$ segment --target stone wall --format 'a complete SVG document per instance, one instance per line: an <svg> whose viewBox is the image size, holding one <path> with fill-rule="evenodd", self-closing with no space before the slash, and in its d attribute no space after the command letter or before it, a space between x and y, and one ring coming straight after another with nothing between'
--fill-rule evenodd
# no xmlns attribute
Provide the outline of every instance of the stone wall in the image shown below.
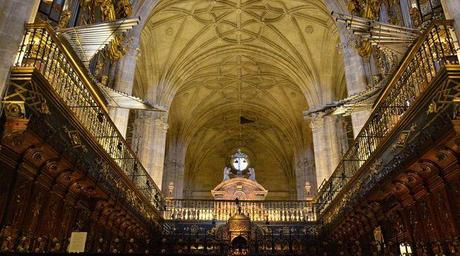
<svg viewBox="0 0 460 256"><path fill-rule="evenodd" d="M460 35L460 1L456 0L442 0L441 2L447 19L452 19L455 21L455 25L454 25L457 36L458 38Z"/></svg>
<svg viewBox="0 0 460 256"><path fill-rule="evenodd" d="M24 23L33 22L40 0L0 0L1 7L0 10L0 92L3 93L7 79L10 67L13 65L15 57L20 45L24 30Z"/></svg>

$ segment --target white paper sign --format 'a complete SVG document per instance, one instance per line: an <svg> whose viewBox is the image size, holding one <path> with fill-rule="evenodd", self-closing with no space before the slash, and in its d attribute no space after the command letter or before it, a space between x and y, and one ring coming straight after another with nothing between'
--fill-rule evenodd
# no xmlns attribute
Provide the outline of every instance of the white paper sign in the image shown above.
<svg viewBox="0 0 460 256"><path fill-rule="evenodd" d="M68 248L68 252L71 253L84 253L87 236L87 232L72 232L69 245Z"/></svg>

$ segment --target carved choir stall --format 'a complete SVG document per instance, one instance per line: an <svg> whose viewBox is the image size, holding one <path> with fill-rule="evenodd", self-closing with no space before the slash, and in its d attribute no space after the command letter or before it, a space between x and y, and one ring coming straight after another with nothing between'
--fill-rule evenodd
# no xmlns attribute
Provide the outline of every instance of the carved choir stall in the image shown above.
<svg viewBox="0 0 460 256"><path fill-rule="evenodd" d="M41 1L37 23L25 25L25 34L9 77L8 88L3 95L0 128L0 253L62 253L71 251L72 237L81 236L80 251L98 253L147 253L152 250L154 234L159 234L162 203L162 197L157 187L107 114L107 100L100 86L100 80L107 76L124 53L122 48L125 32L137 23L136 19L126 25L123 19L130 15L131 5L129 1L76 1L61 1ZM116 22L122 28L113 40L107 40L108 45L101 45L92 61L97 66L107 68L98 73L94 68L84 64L64 34L55 31L69 27L84 25L86 29L94 30L96 22L100 31L114 27L107 22Z"/></svg>
<svg viewBox="0 0 460 256"><path fill-rule="evenodd" d="M412 29L401 29L402 17L397 1L362 0L347 0L350 15L337 15L338 19L359 36L356 44L359 54L369 59L372 54L377 55L377 64L386 63L387 80L382 80L382 92L373 94L376 100L368 120L352 142L329 179L322 185L313 201L265 201L269 191L256 181L255 169L250 167L248 156L239 149L231 158L230 167L224 167L223 181L211 191L214 200L172 199L174 184L169 185L169 198L165 201L161 192L108 115L107 109L117 93L109 88L114 82L113 74L118 60L125 54L129 40L125 32L137 23L139 19L130 19L133 1L124 0L72 1L41 0L37 21L48 23L28 24L14 65L11 70L0 113L0 253L66 253L73 247L72 237L84 238L82 251L89 253L134 253L172 255L460 255L460 48L453 21L444 20L440 0L409 0ZM96 52L83 51L86 41L75 38L111 30L116 26L118 32ZM392 61L381 46L386 33L396 30L399 34L385 39L392 41L402 41L409 50ZM387 12L391 25L374 22L382 12ZM305 191L310 192L311 184L305 183Z"/></svg>

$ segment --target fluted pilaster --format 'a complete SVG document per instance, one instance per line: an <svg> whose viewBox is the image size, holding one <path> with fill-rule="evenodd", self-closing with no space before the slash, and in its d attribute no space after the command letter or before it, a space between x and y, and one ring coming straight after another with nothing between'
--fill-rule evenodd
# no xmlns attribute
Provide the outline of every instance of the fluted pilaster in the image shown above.
<svg viewBox="0 0 460 256"><path fill-rule="evenodd" d="M317 187L319 187L324 180L328 179L338 164L347 147L346 142L346 134L342 118L338 116L319 116L310 119L310 126L312 130L315 164Z"/></svg>
<svg viewBox="0 0 460 256"><path fill-rule="evenodd" d="M115 81L115 85L114 89L126 93L130 96L132 94L134 77L136 64L136 48L131 48L119 63L117 76ZM117 108L113 107L109 109L109 114L112 120L119 130L121 134L125 137L127 132L128 122L130 110L129 109Z"/></svg>
<svg viewBox="0 0 460 256"><path fill-rule="evenodd" d="M359 94L367 89L367 78L365 70L365 64L362 57L358 53L356 48L348 45L347 41L348 41L346 29L342 26L339 27L343 49L343 55L345 74L348 96ZM361 129L364 125L368 118L371 112L370 109L352 113L352 119L353 133L355 138Z"/></svg>
<svg viewBox="0 0 460 256"><path fill-rule="evenodd" d="M139 157L144 166L160 189L162 188L164 167L166 136L168 127L165 114L153 113L142 113L137 119L135 125L136 136L139 144Z"/></svg>
<svg viewBox="0 0 460 256"><path fill-rule="evenodd" d="M453 19L454 21L455 33L456 31L457 38L460 38L460 1L456 0L441 0L442 5L447 19Z"/></svg>
<svg viewBox="0 0 460 256"><path fill-rule="evenodd" d="M0 94L2 94L5 87L9 71L13 64L24 33L24 24L30 22L34 21L40 2L39 0L30 0L26 1L22 0L12 0L8 1L2 1L0 12L0 34L2 39L0 43Z"/></svg>

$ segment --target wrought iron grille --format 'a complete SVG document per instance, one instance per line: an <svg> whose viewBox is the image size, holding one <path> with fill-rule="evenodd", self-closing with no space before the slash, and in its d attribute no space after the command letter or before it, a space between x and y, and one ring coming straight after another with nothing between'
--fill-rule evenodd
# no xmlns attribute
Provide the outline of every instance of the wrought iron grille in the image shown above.
<svg viewBox="0 0 460 256"><path fill-rule="evenodd" d="M166 200L166 207L162 217L167 220L185 220L214 221L226 221L232 216L238 212L238 207L241 207L241 212L248 216L252 221L263 222L307 222L316 221L315 205L310 201L239 201L239 202L228 200L201 200L179 199L173 200Z"/></svg>
<svg viewBox="0 0 460 256"><path fill-rule="evenodd" d="M304 224L300 223L292 224L275 224L253 223L251 225L250 237L246 248L240 253L233 250L227 228L225 223L217 224L212 224L208 222L204 222L192 223L167 221L166 223L170 228L169 232L164 232L156 248L156 253L166 255L175 255L179 254L186 255L320 255L321 253L317 248L318 243L317 234L317 227L313 224Z"/></svg>
<svg viewBox="0 0 460 256"><path fill-rule="evenodd" d="M347 151L331 176L321 187L316 199L319 215L324 212L339 193L348 191L347 186L351 185L350 181L360 173L364 164L381 149L383 145L408 111L423 94L444 65L451 64L458 64L459 45L454 33L452 21L434 21L413 45L404 58L400 66L392 76L381 96L375 105L374 109L366 123Z"/></svg>
<svg viewBox="0 0 460 256"><path fill-rule="evenodd" d="M159 189L125 140L109 117L104 101L98 93L98 88L89 75L86 69L70 47L53 30L48 24L27 24L25 34L14 67L31 67L38 71L50 84L54 93L72 113L77 122L92 135L92 139L109 157L133 183L135 188L158 210L162 210L164 201L163 197Z"/></svg>

